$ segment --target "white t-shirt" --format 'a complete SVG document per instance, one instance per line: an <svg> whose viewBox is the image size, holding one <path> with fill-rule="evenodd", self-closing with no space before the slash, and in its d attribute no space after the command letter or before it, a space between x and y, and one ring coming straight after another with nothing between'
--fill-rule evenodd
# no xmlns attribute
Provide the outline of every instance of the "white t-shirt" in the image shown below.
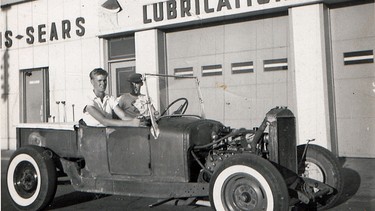
<svg viewBox="0 0 375 211"><path fill-rule="evenodd" d="M96 96L94 92L91 92L91 93L87 95L85 101L86 101L85 106L83 112L83 119L87 125L92 126L103 126L103 125L88 113L86 109L86 106L93 106L107 118L112 119L113 117L113 110L118 104L118 102L115 97L107 95L105 95L102 102L100 98Z"/></svg>
<svg viewBox="0 0 375 211"><path fill-rule="evenodd" d="M129 93L125 93L117 99L118 103L120 107L125 113L128 116L135 118L141 115L142 116L149 116L147 102L147 98L145 95L141 95L135 96Z"/></svg>

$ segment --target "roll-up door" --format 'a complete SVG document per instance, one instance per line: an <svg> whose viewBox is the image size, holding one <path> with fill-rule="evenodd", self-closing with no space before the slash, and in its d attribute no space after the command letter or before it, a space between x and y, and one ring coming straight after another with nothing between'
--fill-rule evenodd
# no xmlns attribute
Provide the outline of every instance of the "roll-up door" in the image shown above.
<svg viewBox="0 0 375 211"><path fill-rule="evenodd" d="M240 22L209 26L170 32L166 33L168 74L191 75L199 77L207 117L221 121L233 127L250 127L259 125L267 112L274 106L285 106L294 107L293 100L293 75L288 69L288 18L286 14L276 16L253 19ZM186 83L179 81L168 88L170 102L186 94L195 94L195 92L187 92Z"/></svg>
<svg viewBox="0 0 375 211"><path fill-rule="evenodd" d="M375 157L375 66L374 62L375 40L375 27L374 14L375 6L373 2L371 3L346 6L339 6L331 8L332 48L334 75L335 98L337 122L338 152L340 156L359 157Z"/></svg>

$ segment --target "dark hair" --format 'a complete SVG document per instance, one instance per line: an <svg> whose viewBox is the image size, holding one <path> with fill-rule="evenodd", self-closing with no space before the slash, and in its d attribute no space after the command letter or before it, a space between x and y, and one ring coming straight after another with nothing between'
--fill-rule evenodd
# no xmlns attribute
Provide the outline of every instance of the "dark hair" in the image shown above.
<svg viewBox="0 0 375 211"><path fill-rule="evenodd" d="M90 79L91 79L95 78L93 77L97 75L102 75L107 77L108 76L108 72L102 68L96 68L92 70L89 75Z"/></svg>

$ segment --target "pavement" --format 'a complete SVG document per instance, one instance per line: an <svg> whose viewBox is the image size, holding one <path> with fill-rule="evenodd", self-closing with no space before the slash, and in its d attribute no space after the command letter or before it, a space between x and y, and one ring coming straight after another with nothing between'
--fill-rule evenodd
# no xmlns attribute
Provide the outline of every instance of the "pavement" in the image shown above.
<svg viewBox="0 0 375 211"><path fill-rule="evenodd" d="M344 192L338 205L330 210L335 211L375 211L375 158L339 158L342 165L342 170L344 181ZM120 204L125 202L128 209L125 210L150 210L152 209L148 208L148 204L153 203L149 198L136 198L120 196L101 197L89 195L86 192L85 195L79 195L82 197L90 198L89 200L80 202L74 205L63 208L59 208L59 202L57 199L62 200L62 199L57 192L56 200L52 203L55 203L55 207L52 206L50 210L69 210L73 209L86 210L96 210L97 206L103 206L103 204L111 204L111 210L123 210L124 206ZM1 157L2 163L7 163L14 151L10 150L1 150ZM202 207L180 206L178 210L211 210L207 207ZM152 210L176 210L172 205L153 208ZM68 196L74 195L76 199L78 193L71 189L70 189L65 192L71 192ZM3 204L5 194L1 194L2 203L0 207L5 208ZM70 199L66 197L66 201L60 202L66 204ZM1 169L2 176L4 176L5 169ZM100 210L106 210L109 208L107 207ZM64 188L70 188L69 184ZM95 200L93 200L89 197L94 197ZM2 168L6 168L3 164ZM96 200L98 204L94 204ZM119 209L115 208L119 205ZM5 180L2 177L2 182Z"/></svg>

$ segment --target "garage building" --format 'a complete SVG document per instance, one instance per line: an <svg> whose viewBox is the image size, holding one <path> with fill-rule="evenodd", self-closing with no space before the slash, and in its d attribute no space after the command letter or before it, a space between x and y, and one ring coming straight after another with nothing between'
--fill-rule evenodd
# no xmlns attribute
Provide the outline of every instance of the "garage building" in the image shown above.
<svg viewBox="0 0 375 211"><path fill-rule="evenodd" d="M375 39L375 1L288 0L71 0L1 0L0 23L1 79L0 127L1 149L16 149L16 126L21 123L56 122L77 122L83 110L82 99L92 88L87 74L96 67L102 67L110 71L109 93L117 96L127 91L129 87L125 79L131 72L195 76L199 78L205 105L207 118L217 119L230 126L251 128L259 126L266 112L276 106L288 106L296 116L298 140L302 143L309 139L315 139L315 143L331 150L339 156L358 157L375 157L375 68L374 61ZM177 83L167 80L150 80L150 93L160 109L175 99L189 93L186 85L182 80Z"/></svg>

